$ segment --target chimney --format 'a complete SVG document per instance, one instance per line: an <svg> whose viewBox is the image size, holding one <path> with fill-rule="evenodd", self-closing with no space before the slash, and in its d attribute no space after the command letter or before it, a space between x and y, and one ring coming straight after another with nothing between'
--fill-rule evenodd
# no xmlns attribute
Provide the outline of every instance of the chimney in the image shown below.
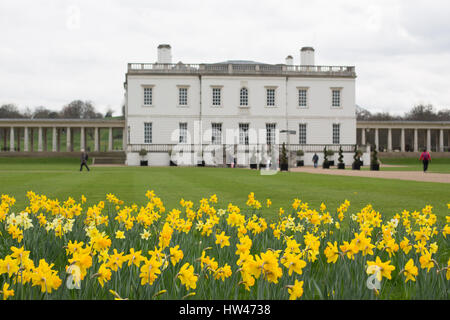
<svg viewBox="0 0 450 320"><path fill-rule="evenodd" d="M293 65L293 57L290 55L288 55L285 60L286 61L285 64L291 66Z"/></svg>
<svg viewBox="0 0 450 320"><path fill-rule="evenodd" d="M168 44L160 44L158 47L158 63L163 64L170 64L172 63L171 46Z"/></svg>
<svg viewBox="0 0 450 320"><path fill-rule="evenodd" d="M302 47L300 51L300 64L303 65L307 65L311 66L315 64L314 61L314 49L311 47Z"/></svg>

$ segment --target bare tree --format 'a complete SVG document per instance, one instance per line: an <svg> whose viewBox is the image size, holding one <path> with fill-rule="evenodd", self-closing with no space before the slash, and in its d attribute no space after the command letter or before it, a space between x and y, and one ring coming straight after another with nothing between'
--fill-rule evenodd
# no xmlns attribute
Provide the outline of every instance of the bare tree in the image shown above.
<svg viewBox="0 0 450 320"><path fill-rule="evenodd" d="M0 107L0 118L25 118L25 115L22 113L20 111L16 105L12 104L5 104Z"/></svg>
<svg viewBox="0 0 450 320"><path fill-rule="evenodd" d="M38 106L40 107L36 107L32 114L32 118L35 119L55 119L59 117L59 116L58 112L50 110L42 106Z"/></svg>
<svg viewBox="0 0 450 320"><path fill-rule="evenodd" d="M75 100L64 106L60 113L60 118L71 119L90 119L103 118L103 115L95 110L95 109L90 101Z"/></svg>

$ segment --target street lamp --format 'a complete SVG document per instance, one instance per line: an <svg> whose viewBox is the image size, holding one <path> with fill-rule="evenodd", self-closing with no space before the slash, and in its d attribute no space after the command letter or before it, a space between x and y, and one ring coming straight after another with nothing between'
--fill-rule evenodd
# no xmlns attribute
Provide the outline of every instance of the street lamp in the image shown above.
<svg viewBox="0 0 450 320"><path fill-rule="evenodd" d="M280 133L286 133L288 148L288 170L289 172L290 164L289 166L290 154L290 143L289 134L294 134L295 136L296 132L295 130L280 130Z"/></svg>

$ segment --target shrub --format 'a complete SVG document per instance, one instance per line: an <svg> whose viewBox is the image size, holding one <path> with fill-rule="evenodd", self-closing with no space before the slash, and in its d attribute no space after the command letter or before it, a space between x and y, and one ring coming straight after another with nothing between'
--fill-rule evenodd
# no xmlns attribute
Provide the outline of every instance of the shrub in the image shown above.
<svg viewBox="0 0 450 320"><path fill-rule="evenodd" d="M373 150L371 154L371 165L375 164L379 164L377 153L378 153L376 149L376 145L374 145L372 146Z"/></svg>
<svg viewBox="0 0 450 320"><path fill-rule="evenodd" d="M343 162L343 153L342 146L340 146L339 149L338 158L338 162L342 164Z"/></svg>
<svg viewBox="0 0 450 320"><path fill-rule="evenodd" d="M326 148L325 146L323 151L324 155L324 159L323 163L326 164L328 164L328 153Z"/></svg>
<svg viewBox="0 0 450 320"><path fill-rule="evenodd" d="M142 149L139 151L139 155L142 156L146 156L148 152L146 151L148 150Z"/></svg>
<svg viewBox="0 0 450 320"><path fill-rule="evenodd" d="M284 142L283 141L282 148L280 158L280 165L286 165L288 164L288 160L286 147Z"/></svg>

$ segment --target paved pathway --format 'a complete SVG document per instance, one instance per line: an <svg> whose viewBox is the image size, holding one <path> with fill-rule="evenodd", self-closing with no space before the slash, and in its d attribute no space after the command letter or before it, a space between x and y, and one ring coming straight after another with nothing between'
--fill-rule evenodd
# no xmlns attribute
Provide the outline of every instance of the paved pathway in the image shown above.
<svg viewBox="0 0 450 320"><path fill-rule="evenodd" d="M305 166L307 167L299 167L290 169L291 171L296 172L301 172L323 174L351 176L369 177L376 178L393 179L408 180L429 182L450 183L450 174L440 173L424 173L421 171L382 171L382 168L380 171L358 170L348 170L328 169L316 168Z"/></svg>

